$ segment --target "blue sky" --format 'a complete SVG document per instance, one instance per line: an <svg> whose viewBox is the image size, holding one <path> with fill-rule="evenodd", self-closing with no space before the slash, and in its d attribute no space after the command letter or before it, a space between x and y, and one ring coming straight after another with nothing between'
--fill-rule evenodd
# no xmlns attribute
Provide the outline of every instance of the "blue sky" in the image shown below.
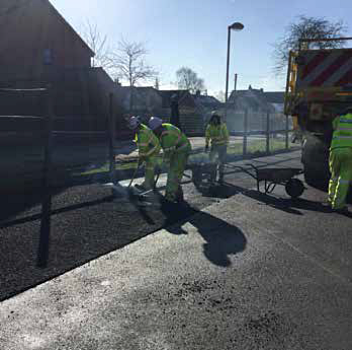
<svg viewBox="0 0 352 350"><path fill-rule="evenodd" d="M161 88L170 88L175 78L175 71L182 66L188 66L194 70L203 78L210 93L215 93L225 89L226 39L228 25L238 20L246 26L242 32L233 32L230 87L233 87L233 76L235 72L239 74L238 88L247 89L249 84L257 88L263 88L268 91L282 90L284 86L283 80L277 79L272 72L272 44L283 35L287 25L301 15L324 17L333 21L342 19L348 27L348 35L352 37L352 26L349 22L352 11L352 0L340 0L333 2L329 0L159 0L50 0L53 4L78 32L87 19L97 24L101 32L107 34L111 45L116 44L122 36L128 40L145 42L149 53L147 62L157 67L161 74Z"/></svg>

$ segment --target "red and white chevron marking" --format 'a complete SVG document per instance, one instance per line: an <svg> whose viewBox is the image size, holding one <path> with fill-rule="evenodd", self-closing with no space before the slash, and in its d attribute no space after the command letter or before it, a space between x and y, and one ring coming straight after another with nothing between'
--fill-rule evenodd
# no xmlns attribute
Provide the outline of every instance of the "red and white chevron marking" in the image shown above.
<svg viewBox="0 0 352 350"><path fill-rule="evenodd" d="M303 66L299 66L297 85L298 88L311 87L324 87L341 86L352 83L352 50L337 50L307 51L302 54L306 62Z"/></svg>

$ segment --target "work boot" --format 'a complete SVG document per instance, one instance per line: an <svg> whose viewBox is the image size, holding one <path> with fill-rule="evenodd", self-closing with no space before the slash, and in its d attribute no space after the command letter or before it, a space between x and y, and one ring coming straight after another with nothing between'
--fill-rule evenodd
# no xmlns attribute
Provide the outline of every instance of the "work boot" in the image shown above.
<svg viewBox="0 0 352 350"><path fill-rule="evenodd" d="M328 207L332 208L332 202L329 200L327 200L321 203L323 207Z"/></svg>
<svg viewBox="0 0 352 350"><path fill-rule="evenodd" d="M332 208L332 212L340 214L349 214L349 211L347 206L346 206L342 208Z"/></svg>
<svg viewBox="0 0 352 350"><path fill-rule="evenodd" d="M133 186L138 190L142 192L146 191L150 189L151 188L144 183L143 183L139 185L137 184Z"/></svg>
<svg viewBox="0 0 352 350"><path fill-rule="evenodd" d="M176 201L177 203L181 203L184 202L184 196L183 191L184 190L180 189L177 194Z"/></svg>

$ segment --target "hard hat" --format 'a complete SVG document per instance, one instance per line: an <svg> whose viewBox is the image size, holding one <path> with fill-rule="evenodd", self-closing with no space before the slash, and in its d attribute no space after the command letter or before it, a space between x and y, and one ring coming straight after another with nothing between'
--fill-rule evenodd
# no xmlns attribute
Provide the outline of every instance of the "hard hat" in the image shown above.
<svg viewBox="0 0 352 350"><path fill-rule="evenodd" d="M139 119L139 117L133 116L128 120L128 125L131 130L132 128L132 130L137 128L141 123Z"/></svg>
<svg viewBox="0 0 352 350"><path fill-rule="evenodd" d="M211 114L212 117L218 116L217 117L221 118L220 112L219 114L217 111L213 111Z"/></svg>
<svg viewBox="0 0 352 350"><path fill-rule="evenodd" d="M162 127L163 122L160 118L156 117L152 117L149 121L149 126L151 130L155 130L159 128L161 125Z"/></svg>
<svg viewBox="0 0 352 350"><path fill-rule="evenodd" d="M219 113L215 111L213 111L210 118L209 123L212 124L216 123L216 125L221 124L221 117Z"/></svg>

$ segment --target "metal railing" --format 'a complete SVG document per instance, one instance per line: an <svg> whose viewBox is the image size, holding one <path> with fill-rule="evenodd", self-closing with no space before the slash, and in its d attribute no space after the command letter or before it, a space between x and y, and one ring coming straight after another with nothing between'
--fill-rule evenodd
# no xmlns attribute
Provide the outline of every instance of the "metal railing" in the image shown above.
<svg viewBox="0 0 352 350"><path fill-rule="evenodd" d="M51 226L52 206L52 200L53 174L59 169L53 162L57 150L53 146L53 141L55 137L74 135L80 138L82 135L97 136L106 135L105 141L108 148L109 173L111 182L116 182L115 159L115 138L116 126L115 115L113 109L113 97L111 93L109 96L109 104L110 108L108 118L107 131L81 131L53 130L54 113L51 86L44 87L46 88L24 89L0 89L0 93L14 94L18 94L19 100L23 96L34 94L45 101L45 109L42 116L29 116L31 117L22 116L22 120L34 120L40 124L33 132L33 136L41 138L39 147L44 154L43 158L40 161L40 166L34 169L36 176L41 178L41 212L37 215L40 219L40 236L37 257L37 266L45 268L48 262ZM64 164L65 169L70 168L70 164ZM4 118L12 118L7 113ZM12 130L15 134L17 130ZM11 130L6 131L11 132Z"/></svg>
<svg viewBox="0 0 352 350"><path fill-rule="evenodd" d="M269 112L266 113L266 117L265 130L253 130L249 129L249 114L250 116L249 110L245 110L243 117L243 131L234 131L236 132L230 130L230 134L233 136L243 137L243 156L247 156L248 152L247 153L248 147L248 138L251 136L265 136L265 145L266 143L265 151L266 155L271 153L270 144L272 136L281 134L284 135L285 141L285 149L288 150L289 148L289 134L293 131L290 127L289 117L283 116L285 119L285 128L283 129L273 127L272 118L272 114Z"/></svg>

